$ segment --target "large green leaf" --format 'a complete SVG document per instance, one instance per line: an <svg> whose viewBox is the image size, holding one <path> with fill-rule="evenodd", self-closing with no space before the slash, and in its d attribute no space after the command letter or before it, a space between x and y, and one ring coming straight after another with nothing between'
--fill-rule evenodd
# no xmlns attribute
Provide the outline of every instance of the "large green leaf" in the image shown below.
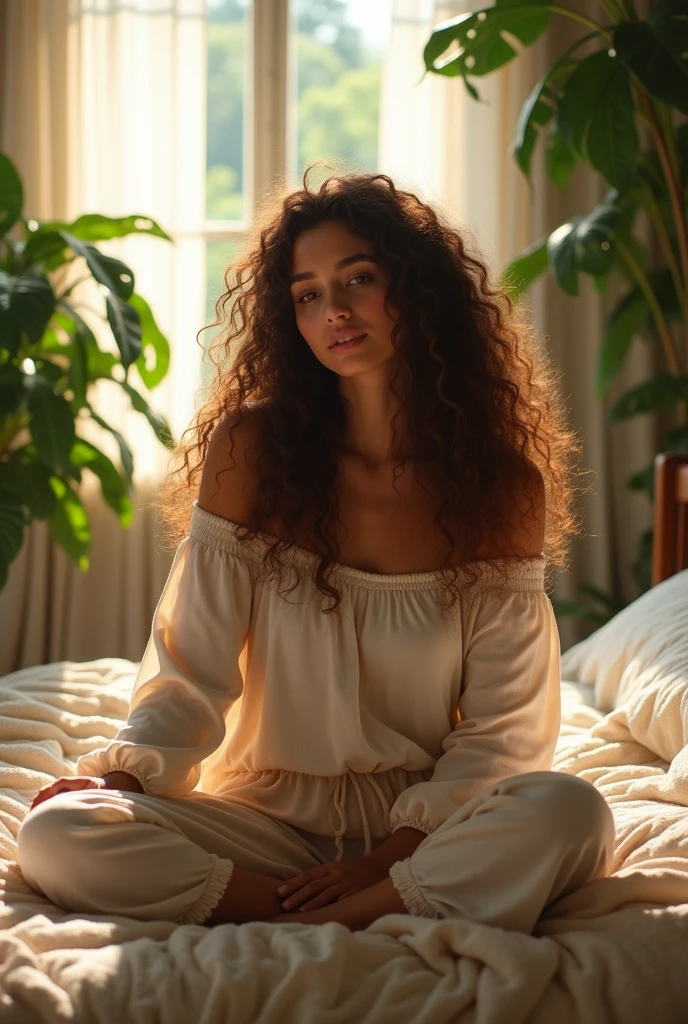
<svg viewBox="0 0 688 1024"><path fill-rule="evenodd" d="M674 279L667 265L647 272L648 282L662 311L665 321L679 323L683 323L683 311L676 292ZM643 327L647 334L651 334L656 331L657 327L652 311L648 308Z"/></svg>
<svg viewBox="0 0 688 1024"><path fill-rule="evenodd" d="M133 504L128 494L127 486L120 476L116 468L109 458L92 444L82 439L77 439L70 454L70 460L72 464L81 468L87 468L97 476L100 482L104 500L115 511L122 526L128 528L133 520Z"/></svg>
<svg viewBox="0 0 688 1024"><path fill-rule="evenodd" d="M49 518L56 506L56 498L50 483L51 471L38 457L36 450L32 445L26 445L13 451L5 462L0 463L0 487L13 491L20 496L23 504L27 507L34 518L41 519Z"/></svg>
<svg viewBox="0 0 688 1024"><path fill-rule="evenodd" d="M30 417L29 425L32 439L40 457L50 468L58 472L67 470L69 463L69 455L75 440L74 418L68 403L64 397L41 382L27 376L28 396L28 406Z"/></svg>
<svg viewBox="0 0 688 1024"><path fill-rule="evenodd" d="M55 222L45 223L40 226L44 230L67 231L76 238L90 242L106 240L123 237L132 234L149 234L172 242L173 240L152 218L142 215L130 215L119 218L113 218L100 214L84 214L72 223L62 222Z"/></svg>
<svg viewBox="0 0 688 1024"><path fill-rule="evenodd" d="M11 359L16 357L24 331L30 342L35 343L40 340L55 307L55 297L49 281L44 277L30 275L15 277L0 271L0 348L8 351Z"/></svg>
<svg viewBox="0 0 688 1024"><path fill-rule="evenodd" d="M24 380L24 374L15 364L7 363L0 367L0 422L6 417L16 413L25 395Z"/></svg>
<svg viewBox="0 0 688 1024"><path fill-rule="evenodd" d="M53 538L65 551L82 572L89 569L89 556L91 540L91 532L88 516L79 498L68 482L53 475L50 481L57 500L56 508L48 520L49 529Z"/></svg>
<svg viewBox="0 0 688 1024"><path fill-rule="evenodd" d="M85 349L87 377L89 382L102 378L111 379L113 366L119 365L119 361L112 353L101 350L91 329L76 310L76 309L64 300L59 304L70 313L69 317L58 311L54 319L66 330L74 336L78 325L80 336L80 340Z"/></svg>
<svg viewBox="0 0 688 1024"><path fill-rule="evenodd" d="M480 76L488 74L507 63L518 54L503 32L514 37L526 46L534 42L545 30L549 22L549 3L524 3L519 0L496 0L495 5L439 23L435 27L424 49L424 63L428 71L450 76L461 75L467 85L467 75ZM446 58L439 60L455 41L459 47ZM472 87L471 94L478 98L477 92Z"/></svg>
<svg viewBox="0 0 688 1024"><path fill-rule="evenodd" d="M123 469L130 488L133 483L133 474L134 468L133 455L129 446L121 434L104 420L89 406L90 415L98 425L112 434L118 445Z"/></svg>
<svg viewBox="0 0 688 1024"><path fill-rule="evenodd" d="M583 219L581 216L575 216L557 228L549 235L546 246L549 263L560 287L570 295L575 296L579 295L578 276L575 245L576 229Z"/></svg>
<svg viewBox="0 0 688 1024"><path fill-rule="evenodd" d="M549 178L558 188L564 188L568 185L572 173L578 161L577 155L565 138L555 127L549 135L546 151L546 167Z"/></svg>
<svg viewBox="0 0 688 1024"><path fill-rule="evenodd" d="M106 294L107 317L121 355L121 362L125 369L138 359L142 352L141 331L141 325L138 312L134 306L120 300L116 295Z"/></svg>
<svg viewBox="0 0 688 1024"><path fill-rule="evenodd" d="M578 60L570 57L571 52L598 33L589 33L570 46L541 78L532 90L522 107L517 125L516 137L511 149L521 170L529 179L532 156L538 138L538 129L548 123L555 110L555 96L551 87L555 82L571 73L578 64ZM567 153L571 154L571 149L567 146Z"/></svg>
<svg viewBox="0 0 688 1024"><path fill-rule="evenodd" d="M67 242L61 234L55 231L45 229L39 226L29 238L21 254L20 266L24 271L37 264L45 265L49 269L55 269L55 257L67 250Z"/></svg>
<svg viewBox="0 0 688 1024"><path fill-rule="evenodd" d="M120 260L100 253L98 249L93 246L86 244L67 231L61 231L62 236L74 252L85 259L89 269L96 280L102 284L115 296L127 301L134 289L135 278L132 270Z"/></svg>
<svg viewBox="0 0 688 1024"><path fill-rule="evenodd" d="M621 218L620 210L614 202L604 200L577 224L575 235L576 261L578 269L585 273L598 276L608 272L615 260L616 252L615 242Z"/></svg>
<svg viewBox="0 0 688 1024"><path fill-rule="evenodd" d="M141 338L142 352L136 360L136 368L145 386L150 390L154 389L165 377L169 368L170 356L170 347L167 340L158 327L148 303L141 296L134 294L129 298L129 305L134 307L139 317L141 328Z"/></svg>
<svg viewBox="0 0 688 1024"><path fill-rule="evenodd" d="M6 234L20 217L23 205L23 187L15 165L6 155L0 153L0 235Z"/></svg>
<svg viewBox="0 0 688 1024"><path fill-rule="evenodd" d="M124 381L120 384L130 397L134 409L146 416L157 438L167 447L173 450L175 447L170 428L166 420L163 416L151 409L143 397L128 382Z"/></svg>
<svg viewBox="0 0 688 1024"><path fill-rule="evenodd" d="M5 585L10 564L19 552L23 543L24 514L20 496L11 491L0 490L0 589Z"/></svg>
<svg viewBox="0 0 688 1024"><path fill-rule="evenodd" d="M610 422L620 421L636 415L653 411L659 408L674 405L679 402L688 402L688 376L678 376L666 371L646 381L622 395L609 411L608 416Z"/></svg>
<svg viewBox="0 0 688 1024"><path fill-rule="evenodd" d="M69 363L69 385L73 394L72 409L82 409L86 403L87 387L89 379L88 372L87 343L81 322L75 325L75 332L73 338L71 356Z"/></svg>
<svg viewBox="0 0 688 1024"><path fill-rule="evenodd" d="M616 247L615 242L622 215L620 207L611 199L605 199L586 216L575 216L555 230L549 237L547 243L548 257L556 278L563 290L574 296L578 295L578 273L582 272L598 277L607 273L616 260Z"/></svg>
<svg viewBox="0 0 688 1024"><path fill-rule="evenodd" d="M688 113L688 15L685 0L658 0L652 7L647 19L643 21L624 21L613 28L613 44L619 61L635 74L649 93L659 100L676 107L684 113Z"/></svg>
<svg viewBox="0 0 688 1024"><path fill-rule="evenodd" d="M513 300L517 301L530 284L547 269L548 264L547 245L547 237L535 242L515 258L506 268L502 275L501 286L507 290Z"/></svg>
<svg viewBox="0 0 688 1024"><path fill-rule="evenodd" d="M610 383L623 364L634 338L638 332L648 310L647 301L641 290L637 288L622 298L609 318L598 354L596 386L598 397L603 397Z"/></svg>
<svg viewBox="0 0 688 1024"><path fill-rule="evenodd" d="M635 123L635 114L627 70L616 58L610 57L607 50L601 50L583 59L567 80L557 110L557 128L576 151L587 163L602 173L608 182L621 191L625 191L633 179L639 152L639 138Z"/></svg>

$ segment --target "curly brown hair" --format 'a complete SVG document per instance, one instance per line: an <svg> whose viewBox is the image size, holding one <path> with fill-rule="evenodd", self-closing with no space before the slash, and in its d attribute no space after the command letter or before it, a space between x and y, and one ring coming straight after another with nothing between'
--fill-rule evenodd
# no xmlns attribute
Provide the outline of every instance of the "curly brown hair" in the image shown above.
<svg viewBox="0 0 688 1024"><path fill-rule="evenodd" d="M233 450L233 433L249 400L270 409L261 438L261 469L255 505L237 537L248 542L260 534L272 540L263 563L281 579L284 567L279 555L295 544L297 526L306 527L310 549L320 557L312 578L319 591L335 600L325 613L337 610L342 594L327 582L338 563L339 547L331 528L338 519L336 455L342 448L346 418L336 375L317 359L297 328L290 286L293 243L300 233L325 221L339 221L373 244L375 256L390 275L385 304L398 315L391 337L400 358L390 387L406 417L412 445L411 468L421 467L434 482L439 500L433 523L448 545L444 566L436 572L453 607L460 590L474 582L481 563L473 556L487 540L497 549L513 516L515 494L528 494L533 513L533 466L542 477L547 511L544 552L551 565L564 565L569 537L579 530L572 508L571 470L580 447L566 423L554 368L537 348L529 318L504 289L491 287L487 265L443 215L412 192L399 190L385 174L347 173L328 177L316 190L308 183L313 164L303 174L303 188L285 194L282 189L268 197L241 253L225 270L226 291L215 304L216 321L202 329L222 327L205 355L214 368L209 394L177 446L177 464L163 486L157 503L167 539L175 546L188 532L193 502L213 431L223 422ZM264 529L278 511L284 534L279 540ZM460 571L448 561L456 547L464 554Z"/></svg>

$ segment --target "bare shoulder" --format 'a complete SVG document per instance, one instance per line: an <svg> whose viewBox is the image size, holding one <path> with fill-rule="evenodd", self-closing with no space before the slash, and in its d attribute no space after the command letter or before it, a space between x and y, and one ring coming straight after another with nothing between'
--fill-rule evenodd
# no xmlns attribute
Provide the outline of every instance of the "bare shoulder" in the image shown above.
<svg viewBox="0 0 688 1024"><path fill-rule="evenodd" d="M545 539L546 519L546 492L542 472L532 463L528 461L521 485L513 497L513 511L505 526L504 537L498 551L489 546L482 546L477 555L484 558L499 557L536 557L542 554Z"/></svg>
<svg viewBox="0 0 688 1024"><path fill-rule="evenodd" d="M262 406L243 406L240 422L235 415L231 420L225 417L218 422L213 431L203 467L198 498L198 505L208 512L242 525L247 523L249 512L255 499L258 477L258 458L260 450L261 429L266 413Z"/></svg>

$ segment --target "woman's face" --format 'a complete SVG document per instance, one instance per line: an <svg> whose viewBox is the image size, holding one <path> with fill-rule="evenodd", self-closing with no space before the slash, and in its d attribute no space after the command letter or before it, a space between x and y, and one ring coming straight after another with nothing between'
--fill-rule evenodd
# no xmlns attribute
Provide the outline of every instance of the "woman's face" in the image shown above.
<svg viewBox="0 0 688 1024"><path fill-rule="evenodd" d="M297 325L300 332L318 360L329 369L342 376L354 376L372 370L394 357L395 351L391 337L394 322L385 312L383 303L390 276L373 256L373 244L350 230L346 225L338 221L327 221L302 232L293 244L291 289ZM332 344L336 339L363 335L362 339L351 346Z"/></svg>

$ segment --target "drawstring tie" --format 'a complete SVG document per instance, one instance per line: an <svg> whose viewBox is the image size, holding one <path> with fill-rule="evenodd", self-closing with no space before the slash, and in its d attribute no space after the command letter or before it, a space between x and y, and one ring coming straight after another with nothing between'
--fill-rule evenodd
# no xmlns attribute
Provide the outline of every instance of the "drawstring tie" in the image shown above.
<svg viewBox="0 0 688 1024"><path fill-rule="evenodd" d="M335 833L337 853L336 861L341 861L343 857L343 838L347 825L345 805L348 781L351 780L358 798L359 808L363 824L365 840L365 847L364 856L372 852L370 830L358 777L366 778L370 783L379 798L385 822L385 828L389 831L389 823L390 805L372 772L364 773L354 773L351 769L347 769L346 773L336 777L332 792L334 808L340 815L340 827Z"/></svg>

